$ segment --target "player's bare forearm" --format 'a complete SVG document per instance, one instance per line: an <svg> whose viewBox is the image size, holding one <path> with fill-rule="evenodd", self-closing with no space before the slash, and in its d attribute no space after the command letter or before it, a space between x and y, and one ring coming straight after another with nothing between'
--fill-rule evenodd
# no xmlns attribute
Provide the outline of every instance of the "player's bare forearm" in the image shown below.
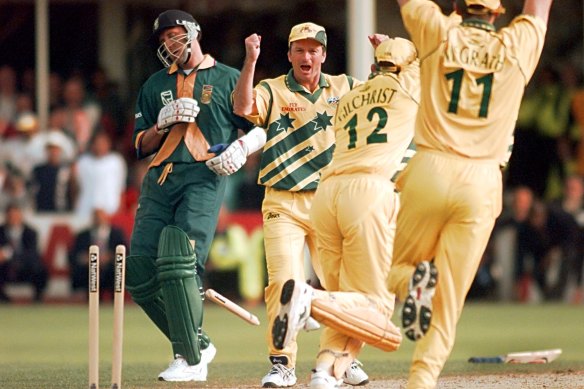
<svg viewBox="0 0 584 389"><path fill-rule="evenodd" d="M534 16L540 18L547 24L548 22L550 9L553 2L553 0L525 0L525 1L522 13L528 15Z"/></svg>
<svg viewBox="0 0 584 389"><path fill-rule="evenodd" d="M253 34L245 39L246 56L240 75L233 92L233 109L235 114L242 116L254 113L254 107L253 86L255 72L255 68L260 52L261 35Z"/></svg>
<svg viewBox="0 0 584 389"><path fill-rule="evenodd" d="M408 3L410 1L408 0L397 0L398 3L400 7L401 7Z"/></svg>
<svg viewBox="0 0 584 389"><path fill-rule="evenodd" d="M149 155L156 151L160 144L163 134L157 131L156 124L150 128L146 130L142 136L140 145L141 155Z"/></svg>

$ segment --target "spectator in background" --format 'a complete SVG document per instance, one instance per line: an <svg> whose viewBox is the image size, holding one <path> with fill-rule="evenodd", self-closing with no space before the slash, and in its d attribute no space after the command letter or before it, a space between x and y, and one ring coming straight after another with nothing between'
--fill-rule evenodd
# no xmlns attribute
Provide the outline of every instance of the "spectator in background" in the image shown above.
<svg viewBox="0 0 584 389"><path fill-rule="evenodd" d="M562 286L558 277L550 277L552 269L561 269L562 264L556 261L562 261L564 256L569 250L573 237L570 226L563 215L553 211L547 202L537 200L533 203L528 218L518 226L517 240L516 265L515 271L517 286L517 295L520 301L530 301L539 298L531 292L532 282L536 285L543 299L557 299Z"/></svg>
<svg viewBox="0 0 584 389"><path fill-rule="evenodd" d="M34 94L21 92L17 94L16 101L16 117L24 113L35 112L34 98Z"/></svg>
<svg viewBox="0 0 584 389"><path fill-rule="evenodd" d="M55 110L59 107L63 106L63 83L64 85L63 79L59 73L55 72L51 72L49 75L49 107L51 111Z"/></svg>
<svg viewBox="0 0 584 389"><path fill-rule="evenodd" d="M124 124L126 112L126 108L118 91L117 85L111 80L106 72L104 68L97 68L91 75L89 91L93 99L98 103L102 110L100 122L102 127L108 132L112 138L117 138L127 135L124 131ZM122 150L116 147L118 151Z"/></svg>
<svg viewBox="0 0 584 389"><path fill-rule="evenodd" d="M524 97L521 103L517 123L516 139L509 167L509 185L528 185L540 199L552 198L554 193L549 184L551 178L558 177L562 181L566 175L567 162L570 158L569 151L570 109L572 94L566 91L561 81L559 72L550 65L543 67L539 72L539 77L533 77L540 84Z"/></svg>
<svg viewBox="0 0 584 389"><path fill-rule="evenodd" d="M32 284L34 288L34 300L38 302L42 300L42 296L46 286L48 278L48 273L41 259L38 247L38 243L37 232L25 223L21 206L16 203L11 203L7 208L5 214L5 222L0 228L0 300L5 302L10 300L4 291L4 287L7 283L14 282L27 282Z"/></svg>
<svg viewBox="0 0 584 389"><path fill-rule="evenodd" d="M63 156L66 161L72 162L78 158L78 152L77 143L75 139L69 134L64 131L61 126L63 122L64 111L58 110L50 113L48 127L47 136L54 136L49 134L54 133L58 133L58 136L62 138L61 143L63 151Z"/></svg>
<svg viewBox="0 0 584 389"><path fill-rule="evenodd" d="M100 283L103 291L113 292L114 280L114 268L115 250L117 245L126 245L127 243L124 233L122 229L111 224L110 217L106 211L99 208L93 209L93 219L90 227L81 231L76 235L71 249L69 253L70 278L71 286L74 296L83 299L87 297L88 285L88 256L87 254L89 245L97 245L99 248L100 260Z"/></svg>
<svg viewBox="0 0 584 389"><path fill-rule="evenodd" d="M77 186L72 171L71 163L64 158L63 153L63 139L58 131L49 131L49 136L46 141L46 148L47 161L34 167L29 185L31 187L34 198L34 210L38 212L53 212L57 213L70 212L73 210L73 206L77 191Z"/></svg>
<svg viewBox="0 0 584 389"><path fill-rule="evenodd" d="M10 65L4 65L0 67L0 132L4 137L8 136L16 118L16 108L17 86L17 77L16 72Z"/></svg>
<svg viewBox="0 0 584 389"><path fill-rule="evenodd" d="M27 180L30 179L33 168L37 165L47 162L46 145L49 138L58 138L64 153L63 157L68 161L72 161L76 155L76 147L73 141L69 138L59 128L51 128L48 130L40 129L37 115L32 112L24 112L17 117L16 126L19 136L10 139L2 143L1 152L1 156L14 170L18 170Z"/></svg>
<svg viewBox="0 0 584 389"><path fill-rule="evenodd" d="M24 94L28 94L34 96L36 92L36 76L34 67L26 67L21 71L20 76L20 80L18 84L18 88L20 92Z"/></svg>
<svg viewBox="0 0 584 389"><path fill-rule="evenodd" d="M120 207L122 195L126 187L127 171L127 165L125 160L119 153L112 150L112 142L110 136L106 133L102 131L96 133L91 142L90 151L83 154L79 157L74 170L75 177L79 187L79 193L76 206L76 212L81 218L90 217L93 209L99 208L111 215L117 212Z"/></svg>
<svg viewBox="0 0 584 389"><path fill-rule="evenodd" d="M565 243L563 247L561 268L558 283L557 298L561 294L569 292L566 288L572 280L575 284L575 288L572 294L566 296L572 303L582 303L584 299L583 278L584 252L584 182L581 176L576 175L572 175L567 177L564 182L562 198L551 203L550 210L563 225L562 231L566 232L564 239Z"/></svg>
<svg viewBox="0 0 584 389"><path fill-rule="evenodd" d="M515 271L517 259L517 236L521 225L527 221L536 198L533 192L529 187L520 185L513 188L507 191L504 196L504 202L501 216L497 219L484 256L482 260L483 270L488 270L496 285L497 297L503 301L510 301L516 298L516 282ZM475 278L475 286L480 281Z"/></svg>
<svg viewBox="0 0 584 389"><path fill-rule="evenodd" d="M26 189L26 181L21 172L3 164L0 168L0 211L5 210L10 204L15 203L19 204L23 208L28 209L30 205L30 198Z"/></svg>
<svg viewBox="0 0 584 389"><path fill-rule="evenodd" d="M57 123L57 127L61 128L75 139L80 152L86 151L94 132L99 127L102 110L98 103L88 98L84 80L78 76L73 76L66 80L63 86L63 100L64 104L57 109L62 113L58 116L62 121Z"/></svg>
<svg viewBox="0 0 584 389"><path fill-rule="evenodd" d="M26 112L19 115L16 120L15 125L17 131L17 135L1 143L1 151L2 157L13 170L18 171L22 175L28 179L34 165L39 162L45 157L41 146L40 150L38 146L39 126L37 115L32 112Z"/></svg>

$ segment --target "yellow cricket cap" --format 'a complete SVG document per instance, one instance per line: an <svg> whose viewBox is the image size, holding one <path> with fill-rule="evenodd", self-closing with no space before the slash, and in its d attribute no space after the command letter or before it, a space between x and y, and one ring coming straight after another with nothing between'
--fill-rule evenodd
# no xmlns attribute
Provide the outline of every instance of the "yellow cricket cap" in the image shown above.
<svg viewBox="0 0 584 389"><path fill-rule="evenodd" d="M500 0L465 0L467 7L476 6L482 7L490 12L502 14L505 13L505 9L502 5ZM482 14L487 12L482 12L468 8L470 9L466 10L470 13L478 14Z"/></svg>
<svg viewBox="0 0 584 389"><path fill-rule="evenodd" d="M381 42L375 50L375 60L377 64L382 63L391 63L400 67L407 65L416 59L416 49L413 43L406 39L397 37L395 38L391 38Z"/></svg>
<svg viewBox="0 0 584 389"><path fill-rule="evenodd" d="M292 42L304 39L312 39L318 42L326 48L327 46L327 37L326 33L325 28L319 25L310 22L306 22L294 26L291 30L288 41L289 47Z"/></svg>

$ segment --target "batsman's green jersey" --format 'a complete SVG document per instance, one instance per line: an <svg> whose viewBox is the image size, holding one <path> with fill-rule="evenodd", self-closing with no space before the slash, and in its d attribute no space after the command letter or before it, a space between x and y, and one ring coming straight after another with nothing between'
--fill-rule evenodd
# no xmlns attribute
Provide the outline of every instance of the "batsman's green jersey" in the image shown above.
<svg viewBox="0 0 584 389"><path fill-rule="evenodd" d="M192 366L200 363L204 350L209 348L210 340L202 330L203 312L203 287L201 279L211 242L215 232L219 210L222 204L226 180L208 169L204 162L215 155L207 153L210 144L229 143L237 139L238 129L248 132L251 124L233 114L231 95L239 75L237 70L216 62L207 54L197 68L189 72L181 70L175 65L154 74L145 83L139 93L136 106L134 142L139 158L147 157L140 147L146 130L156 123L160 110L175 99L188 97L197 100L200 109L195 123L176 123L163 137L142 184L127 264L126 285L134 300L171 342L174 356L181 355Z"/></svg>
<svg viewBox="0 0 584 389"><path fill-rule="evenodd" d="M546 26L543 20L525 15L518 16L507 26L498 31L484 20L443 15L437 4L427 0L412 0L401 7L404 24L417 48L421 66L421 100L415 131L416 152L396 182L401 194L401 208L398 214L393 263L388 280L389 287L403 302L408 294L408 287L416 265L433 259L438 271L438 281L432 302L433 308L431 325L426 335L416 342L407 388L435 388L438 377L454 345L456 327L468 291L474 278L502 205L502 179L500 167L508 159L509 146L524 90L536 67L544 44Z"/></svg>
<svg viewBox="0 0 584 389"><path fill-rule="evenodd" d="M216 175L207 168L204 161L196 161L182 136L172 150L166 150L168 156L150 168L144 179L130 249L131 255L156 257L159 234L165 226L170 224L178 226L194 240L199 273L203 271L211 240L215 232L218 213L223 199L226 178ZM233 113L231 95L239 74L238 70L217 62L207 54L197 70L192 93L188 96L179 96L177 88L181 75L188 82L188 77L175 67L161 70L151 76L142 87L139 93L136 105L134 142L139 158L147 157L141 152L140 143L142 132L153 126L157 121L158 114L162 107L180 97L191 97L198 101L200 111L196 119L196 123L207 144L230 143L238 137L238 128L246 132L251 128L251 124ZM164 143L168 142L175 127L164 138L161 149L165 148ZM168 175L162 184L157 183L162 174ZM171 174L167 170L168 163L172 163Z"/></svg>

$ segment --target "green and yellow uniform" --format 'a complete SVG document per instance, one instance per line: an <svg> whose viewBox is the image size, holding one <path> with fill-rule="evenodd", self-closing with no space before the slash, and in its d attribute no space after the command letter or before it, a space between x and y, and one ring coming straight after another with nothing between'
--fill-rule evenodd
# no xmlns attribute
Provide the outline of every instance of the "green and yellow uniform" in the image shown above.
<svg viewBox="0 0 584 389"><path fill-rule="evenodd" d="M295 81L291 70L287 75L261 81L254 90L258 114L246 116L253 124L266 128L267 140L262 153L258 183L267 187L262 207L264 230L264 238L268 275L268 285L265 291L268 327L266 337L272 361L283 361L282 356L286 357L285 365L295 366L297 343L293 342L283 350L274 349L271 339L271 326L279 310L280 287L285 281L292 278L305 281L304 267L305 245L309 248L312 260L316 258L314 231L309 220L309 212L320 177L320 170L331 162L334 146L333 119L339 98L360 82L345 75L333 75L321 74L319 86L312 94ZM317 262L313 260L313 267L318 277L322 280L322 273Z"/></svg>
<svg viewBox="0 0 584 389"><path fill-rule="evenodd" d="M430 330L416 345L407 388L434 388L441 370L454 344L456 325L462 310L465 298L473 280L496 219L501 212L502 182L500 166L505 162L524 90L536 67L544 44L546 25L541 19L525 15L517 16L508 26L497 31L493 25L477 19L466 19L463 23L459 15L444 16L436 4L427 0L412 0L400 8L404 23L416 46L421 63L421 102L416 124L415 137L417 152L397 181L397 186L401 191L401 208L398 214L393 263L388 282L390 288L403 302L408 292L408 285L417 264L434 258L439 277L436 293L433 299L433 314Z"/></svg>
<svg viewBox="0 0 584 389"><path fill-rule="evenodd" d="M210 144L229 143L237 138L239 128L247 132L252 124L233 114L231 95L239 74L237 70L217 62L207 54L201 64L193 71L187 74L175 65L159 71L151 76L140 89L136 105L134 142L139 158L148 157L141 151L141 141L146 131L156 123L159 111L170 102L181 97L189 97L197 100L200 110L195 123L179 123L174 125L164 137L159 148L153 158L142 184L128 258L127 286L134 299L144 310L162 332L171 340L175 354L181 354L193 365L199 362L197 352L192 351L194 339L186 340L180 328L185 320L194 322L188 336L196 337L202 324L201 285L200 278L206 262L210 244L215 232L219 210L223 200L226 178L217 175L208 169L204 162L214 155L206 153ZM168 272L172 278L180 276L165 264L171 260L159 260L162 253L164 257L175 257L185 261L185 271L195 272L196 283L186 284L179 297L162 294L161 272ZM168 298L189 300L186 304L195 304L186 315L170 307ZM166 247L170 252L164 252L158 244L162 241L161 232L168 226L174 226L165 237ZM182 246L181 230L194 245L194 256L191 247ZM177 326L178 335L173 333L173 326ZM192 314L194 319L186 319Z"/></svg>

